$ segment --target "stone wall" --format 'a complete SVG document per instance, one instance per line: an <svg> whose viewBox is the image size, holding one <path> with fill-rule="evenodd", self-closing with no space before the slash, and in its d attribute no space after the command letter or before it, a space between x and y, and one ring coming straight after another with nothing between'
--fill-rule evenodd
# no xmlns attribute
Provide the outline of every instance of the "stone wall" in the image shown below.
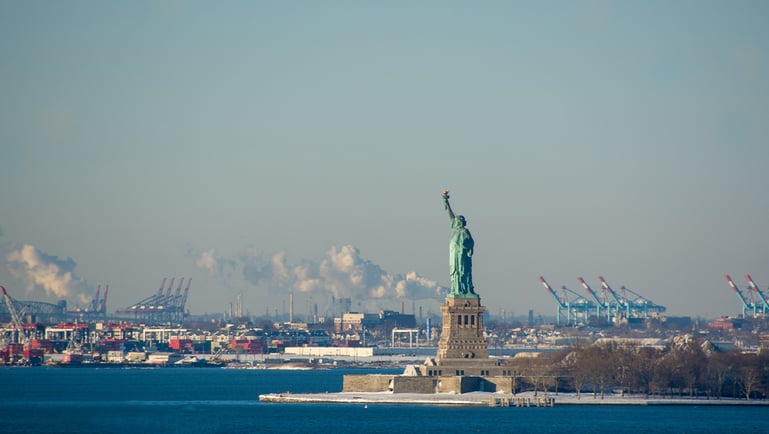
<svg viewBox="0 0 769 434"><path fill-rule="evenodd" d="M394 393L465 393L481 391L490 392L512 393L513 377L450 376L434 377L390 375L343 375L343 392L386 392L390 391Z"/></svg>
<svg viewBox="0 0 769 434"><path fill-rule="evenodd" d="M447 376L445 377L439 377L439 380L437 389L439 393L466 393L482 391L485 392L496 392L511 393L512 389L512 377L491 377L469 376Z"/></svg>
<svg viewBox="0 0 769 434"><path fill-rule="evenodd" d="M404 376L395 376L393 379L393 393L421 393L430 394L435 393L438 381L438 379L434 377Z"/></svg>
<svg viewBox="0 0 769 434"><path fill-rule="evenodd" d="M462 377L452 376L448 376L446 377L439 377L438 390L439 393L450 393L448 392L460 393L461 389L461 383Z"/></svg>
<svg viewBox="0 0 769 434"><path fill-rule="evenodd" d="M512 393L513 381L513 377L484 377L484 380L489 383L489 387L493 387L493 389L488 389L486 390L504 393Z"/></svg>
<svg viewBox="0 0 769 434"><path fill-rule="evenodd" d="M396 376L392 375L343 375L343 392L383 392L390 391L390 382Z"/></svg>

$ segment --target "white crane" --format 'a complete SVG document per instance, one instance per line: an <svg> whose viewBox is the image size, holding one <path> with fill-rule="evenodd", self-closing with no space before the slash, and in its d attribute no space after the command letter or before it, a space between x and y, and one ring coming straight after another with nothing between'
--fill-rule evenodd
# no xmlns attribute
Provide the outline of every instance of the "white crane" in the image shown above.
<svg viewBox="0 0 769 434"><path fill-rule="evenodd" d="M16 305L14 300L10 296L7 292L5 287L1 286L0 287L2 290L5 303L10 313L11 317L11 323L12 327L16 330L17 334L19 340L16 342L20 342L23 338L23 330L20 313L16 309Z"/></svg>

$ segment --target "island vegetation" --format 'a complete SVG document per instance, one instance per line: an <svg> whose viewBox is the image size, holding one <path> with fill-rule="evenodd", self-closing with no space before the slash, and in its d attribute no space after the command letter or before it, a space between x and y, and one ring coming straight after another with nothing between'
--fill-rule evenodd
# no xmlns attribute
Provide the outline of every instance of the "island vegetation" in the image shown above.
<svg viewBox="0 0 769 434"><path fill-rule="evenodd" d="M547 393L574 392L580 398L604 399L609 393L613 396L629 394L651 397L679 397L711 399L731 398L752 399L766 399L769 395L769 353L746 353L738 351L716 351L706 340L694 339L685 339L663 348L629 343L607 342L575 345L558 351L508 359L505 363L511 367L516 380L515 391L531 391Z"/></svg>

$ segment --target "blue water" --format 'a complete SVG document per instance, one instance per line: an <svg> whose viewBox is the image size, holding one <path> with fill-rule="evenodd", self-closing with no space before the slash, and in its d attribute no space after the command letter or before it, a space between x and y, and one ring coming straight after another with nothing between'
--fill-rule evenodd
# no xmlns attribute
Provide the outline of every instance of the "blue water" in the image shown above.
<svg viewBox="0 0 769 434"><path fill-rule="evenodd" d="M397 371L335 370L313 371L239 370L208 368L127 369L109 368L0 368L0 433L186 433L363 433L457 432L574 433L662 433L769 433L769 407L629 406L558 406L551 408L489 408L398 405L288 404L259 403L258 394L277 392L341 392L343 374Z"/></svg>

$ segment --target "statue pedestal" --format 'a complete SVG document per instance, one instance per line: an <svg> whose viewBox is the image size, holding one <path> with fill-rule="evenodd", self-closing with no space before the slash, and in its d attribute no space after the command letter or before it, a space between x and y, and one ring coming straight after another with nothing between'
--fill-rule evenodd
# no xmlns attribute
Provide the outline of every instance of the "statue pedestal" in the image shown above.
<svg viewBox="0 0 769 434"><path fill-rule="evenodd" d="M488 359L487 343L483 335L483 314L486 308L480 304L480 298L475 295L471 297L447 297L444 304L441 308L443 323L441 336L438 346L437 363L441 364L445 359L478 360Z"/></svg>

